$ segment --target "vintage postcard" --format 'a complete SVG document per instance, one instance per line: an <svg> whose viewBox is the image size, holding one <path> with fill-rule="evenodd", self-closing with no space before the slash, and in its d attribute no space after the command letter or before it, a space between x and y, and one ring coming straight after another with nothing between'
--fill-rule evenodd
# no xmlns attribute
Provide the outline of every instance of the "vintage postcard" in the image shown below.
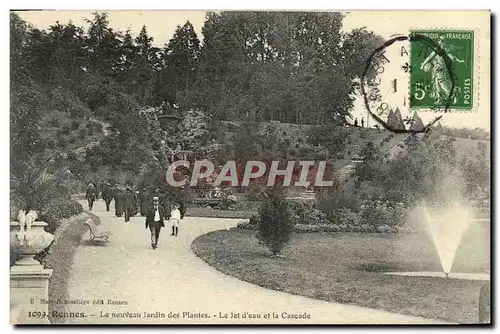
<svg viewBox="0 0 500 334"><path fill-rule="evenodd" d="M253 324L299 325L306 324L491 324L490 269L491 128L490 123L490 11L116 11L10 11L10 320L12 324L165 324Z"/></svg>

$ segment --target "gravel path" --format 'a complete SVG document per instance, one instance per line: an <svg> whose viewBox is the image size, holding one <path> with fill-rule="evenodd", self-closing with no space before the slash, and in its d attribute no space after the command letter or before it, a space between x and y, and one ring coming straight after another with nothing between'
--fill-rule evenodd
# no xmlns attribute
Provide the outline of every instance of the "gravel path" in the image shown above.
<svg viewBox="0 0 500 334"><path fill-rule="evenodd" d="M76 324L122 324L126 323L143 324L153 323L172 324L302 324L306 323L325 324L399 324L436 323L431 320L401 315L370 309L326 302L266 289L241 281L217 271L195 256L189 247L195 238L206 233L235 226L241 219L194 218L188 217L182 220L178 238L170 236L170 226L162 230L158 249L151 250L149 240L149 231L144 228L144 217L133 217L129 223L125 223L123 218L115 218L113 212L105 212L104 201L97 201L92 212L100 217L102 222L100 228L111 232L110 242L103 246L88 244L89 233L84 234L73 260L69 281L68 293L70 301L78 303L66 307L65 322Z"/></svg>

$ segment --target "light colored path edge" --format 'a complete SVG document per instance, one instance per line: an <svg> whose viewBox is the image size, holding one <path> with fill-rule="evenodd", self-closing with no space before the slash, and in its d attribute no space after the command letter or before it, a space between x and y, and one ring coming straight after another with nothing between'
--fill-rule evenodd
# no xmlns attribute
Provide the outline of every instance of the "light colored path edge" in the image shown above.
<svg viewBox="0 0 500 334"><path fill-rule="evenodd" d="M490 274L474 273L460 273L452 272L447 275L443 272L418 271L420 272L384 272L381 274L401 276L424 277L437 277L445 279L460 279L471 280L490 281Z"/></svg>
<svg viewBox="0 0 500 334"><path fill-rule="evenodd" d="M151 250L149 239L149 230L145 229L143 217L134 217L126 224L123 218L114 218L114 212L105 212L103 200L95 203L92 213L100 217L102 230L111 232L111 241L104 246L88 245L88 233L84 233L73 260L68 285L68 299L79 304L66 305L65 323L72 324L445 324L445 321L409 316L356 306L328 302L268 289L245 282L216 270L197 257L191 249L191 243L197 237L210 232L234 227L241 219L196 218L188 217L182 220L178 237L171 237L168 223L160 237L159 248ZM300 315L305 314L311 318L289 319L283 317L284 313ZM104 304L93 304L101 299ZM231 314L240 315L231 319ZM221 318L225 313L229 318Z"/></svg>

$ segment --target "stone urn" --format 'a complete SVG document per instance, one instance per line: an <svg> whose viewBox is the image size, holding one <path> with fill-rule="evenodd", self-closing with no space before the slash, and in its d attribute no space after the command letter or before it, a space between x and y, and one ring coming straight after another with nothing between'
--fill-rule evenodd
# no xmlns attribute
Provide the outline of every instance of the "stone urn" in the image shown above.
<svg viewBox="0 0 500 334"><path fill-rule="evenodd" d="M48 281L52 273L53 269L45 269L43 265L33 258L52 243L55 237L44 230L48 223L36 221L37 215L36 211L31 211L27 213L21 209L18 216L18 221L10 222L10 243L11 251L17 251L21 258L10 268L10 298L12 307L11 312L11 323L16 324L46 324L50 323L48 317L48 303L43 301L48 300L49 296L48 291Z"/></svg>
<svg viewBox="0 0 500 334"><path fill-rule="evenodd" d="M17 266L27 266L40 265L40 263L33 258L41 252L52 243L55 237L51 234L45 231L45 226L49 225L41 221L35 221L37 217L36 211L31 211L26 214L25 211L21 210L18 216L18 221L10 222L10 248L18 251L21 257L15 264Z"/></svg>

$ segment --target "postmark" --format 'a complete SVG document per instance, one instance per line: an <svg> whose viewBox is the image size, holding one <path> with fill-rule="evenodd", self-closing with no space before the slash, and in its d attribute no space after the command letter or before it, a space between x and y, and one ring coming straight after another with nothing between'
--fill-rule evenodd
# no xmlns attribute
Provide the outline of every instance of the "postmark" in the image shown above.
<svg viewBox="0 0 500 334"><path fill-rule="evenodd" d="M472 110L474 102L474 32L469 30L413 30L410 35L410 62L411 66L410 79L410 108L415 109L430 109L434 110L438 108ZM418 38L411 38L418 36L424 37L434 42L440 48L434 48L428 43L421 43L426 39ZM447 65L451 65L451 71L447 70Z"/></svg>
<svg viewBox="0 0 500 334"><path fill-rule="evenodd" d="M396 133L415 133L425 132L434 124L441 119L453 104L457 77L454 72L453 62L446 51L438 41L417 32L413 32L408 35L395 35L375 50L368 58L361 84L365 107L370 114L383 128ZM416 67L418 63L411 57L412 50L426 50L434 59L438 57L442 60L439 74L447 79L449 95L441 91L439 103L435 103L430 106L421 106L427 110L441 113L426 125L419 128L412 126L415 119L415 110L414 106L415 94L419 99L422 94L419 89L425 89L426 81L417 75L414 83L412 79L414 73L420 71ZM427 84L427 91L431 88L431 84ZM423 65L428 69L429 65Z"/></svg>

